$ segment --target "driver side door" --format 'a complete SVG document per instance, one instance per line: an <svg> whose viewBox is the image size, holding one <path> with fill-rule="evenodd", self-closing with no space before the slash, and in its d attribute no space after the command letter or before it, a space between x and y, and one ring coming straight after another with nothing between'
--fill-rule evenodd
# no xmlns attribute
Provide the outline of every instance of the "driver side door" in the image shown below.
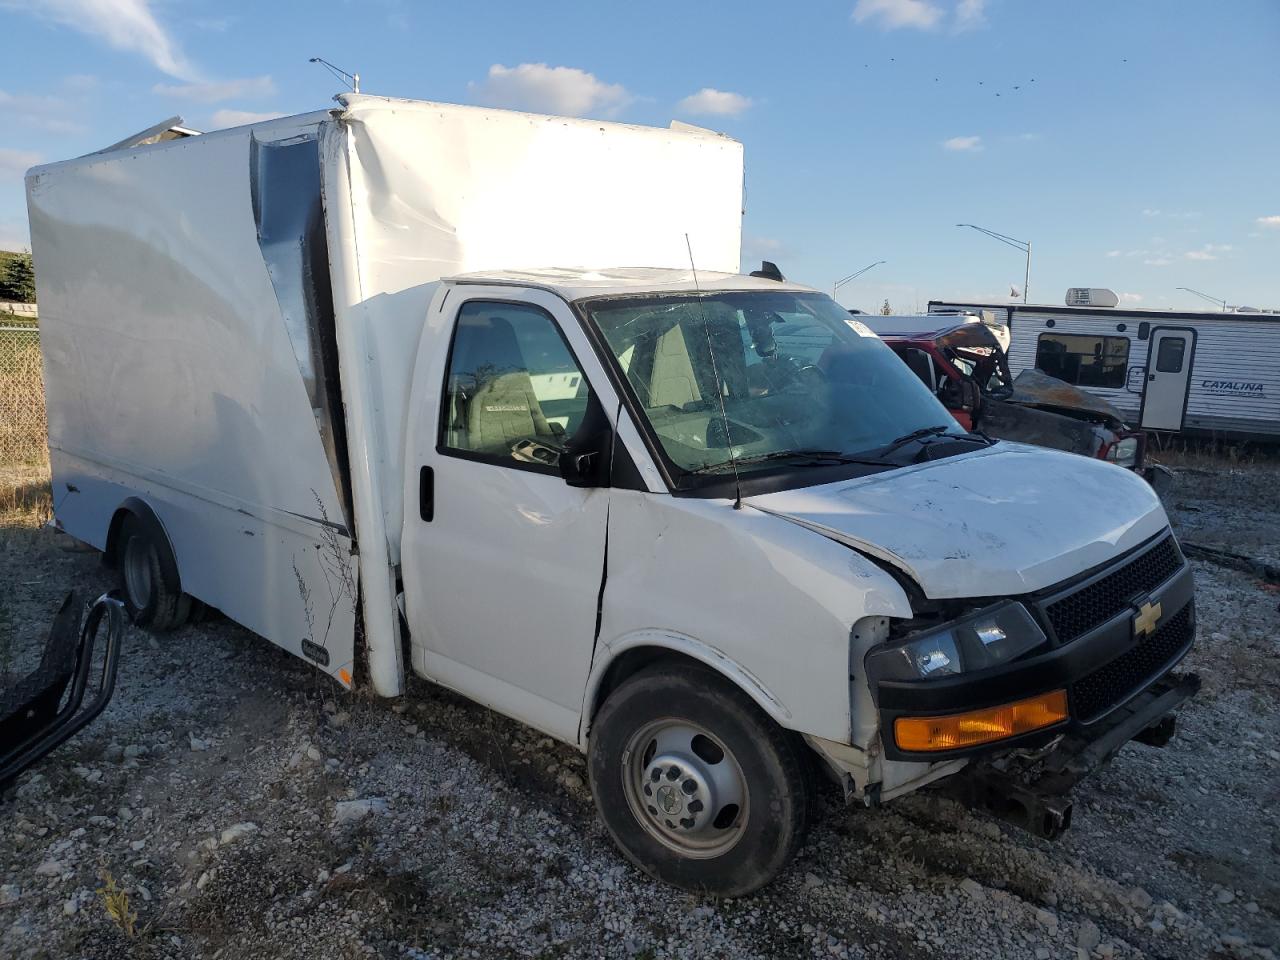
<svg viewBox="0 0 1280 960"><path fill-rule="evenodd" d="M445 368L426 375L440 377L438 417L418 410L408 448L417 459L419 516L406 516L402 552L406 602L416 665L425 676L562 739L576 740L584 686L590 666L605 553L608 488L569 486L559 473L558 458L585 423L599 422L600 404L550 307L523 302L471 299L456 307Z"/></svg>

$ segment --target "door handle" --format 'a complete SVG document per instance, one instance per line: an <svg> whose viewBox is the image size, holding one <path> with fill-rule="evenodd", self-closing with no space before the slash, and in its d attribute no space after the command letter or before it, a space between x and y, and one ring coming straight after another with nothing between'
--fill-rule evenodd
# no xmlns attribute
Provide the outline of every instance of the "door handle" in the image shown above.
<svg viewBox="0 0 1280 960"><path fill-rule="evenodd" d="M421 466L420 471L419 494L419 511L421 519L425 522L432 522L434 515L434 473L432 468L428 466Z"/></svg>
<svg viewBox="0 0 1280 960"><path fill-rule="evenodd" d="M1155 374L1150 374L1148 378L1150 380L1148 381L1153 381L1157 378Z"/></svg>

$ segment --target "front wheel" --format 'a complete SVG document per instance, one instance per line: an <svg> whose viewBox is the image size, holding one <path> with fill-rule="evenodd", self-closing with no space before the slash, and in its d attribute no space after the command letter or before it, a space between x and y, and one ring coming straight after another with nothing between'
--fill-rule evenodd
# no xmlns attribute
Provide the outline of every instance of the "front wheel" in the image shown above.
<svg viewBox="0 0 1280 960"><path fill-rule="evenodd" d="M691 890L721 896L745 895L769 883L791 859L805 832L811 790L800 745L793 735L774 724L744 693L707 668L668 663L647 667L611 693L596 718L590 743L589 766L592 789L603 822L626 857L654 878Z"/></svg>

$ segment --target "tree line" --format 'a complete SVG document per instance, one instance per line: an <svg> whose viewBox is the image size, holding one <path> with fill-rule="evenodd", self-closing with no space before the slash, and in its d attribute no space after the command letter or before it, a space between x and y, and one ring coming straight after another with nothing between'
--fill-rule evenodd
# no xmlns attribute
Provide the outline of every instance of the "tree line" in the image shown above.
<svg viewBox="0 0 1280 960"><path fill-rule="evenodd" d="M34 303L36 299L36 289L32 258L30 253L16 253L0 252L0 302Z"/></svg>

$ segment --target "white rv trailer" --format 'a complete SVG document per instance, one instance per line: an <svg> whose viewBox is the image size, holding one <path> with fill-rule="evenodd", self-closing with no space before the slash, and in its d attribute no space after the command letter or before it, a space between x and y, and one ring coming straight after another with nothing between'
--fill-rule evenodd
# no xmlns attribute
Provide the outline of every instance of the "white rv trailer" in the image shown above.
<svg viewBox="0 0 1280 960"><path fill-rule="evenodd" d="M43 333L56 523L118 564L134 622L157 630L180 625L195 597L351 686L359 617L370 683L383 696L403 693L405 667L586 751L599 815L627 857L657 877L704 892L743 894L773 878L799 846L809 808L810 754L862 803L884 803L941 778L972 773L974 793L1043 835L1070 822L1062 791L1130 739L1167 740L1171 712L1197 685L1172 671L1195 639L1193 582L1159 501L1141 480L1109 464L965 433L905 364L826 295L782 280L774 270L739 277L743 150L735 140L692 128L660 129L353 95L337 109L38 167L26 179ZM1050 754L1068 764L1037 794L1010 765Z"/></svg>
<svg viewBox="0 0 1280 960"><path fill-rule="evenodd" d="M1071 288L1063 306L929 301L929 312L979 311L1005 322L1010 330L1009 365L1014 376L1027 369L1037 369L1107 400L1141 429L1230 438L1280 440L1280 313L1174 311L1115 307L1115 294L1101 289Z"/></svg>

